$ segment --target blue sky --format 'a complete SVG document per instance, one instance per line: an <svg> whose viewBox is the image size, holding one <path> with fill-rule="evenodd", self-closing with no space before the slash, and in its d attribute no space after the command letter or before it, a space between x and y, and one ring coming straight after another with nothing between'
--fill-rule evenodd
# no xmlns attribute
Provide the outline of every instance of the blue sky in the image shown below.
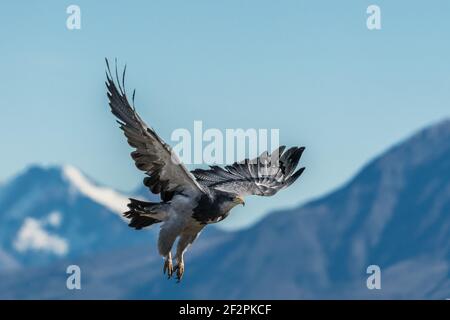
<svg viewBox="0 0 450 320"><path fill-rule="evenodd" d="M450 116L450 2L446 1L237 1L11 1L3 3L0 12L2 124L0 128L1 161L0 182L32 163L57 164L70 162L100 182L122 190L133 190L140 182L143 175L136 170L128 155L130 150L108 111L104 85L104 57L117 58L128 65L128 89L137 88L136 105L142 117L170 143L170 133L177 128L192 128L194 120L202 120L205 128L280 128L281 144L307 146L303 161L307 168L302 180L273 198L248 198L246 207L237 209L227 222L230 227L252 221L262 213L276 208L292 206L330 191L352 177L367 161L424 126ZM382 30L370 32L366 27L366 9L371 3L381 6ZM66 8L71 4L80 5L82 17L82 30L70 31L66 28Z"/></svg>

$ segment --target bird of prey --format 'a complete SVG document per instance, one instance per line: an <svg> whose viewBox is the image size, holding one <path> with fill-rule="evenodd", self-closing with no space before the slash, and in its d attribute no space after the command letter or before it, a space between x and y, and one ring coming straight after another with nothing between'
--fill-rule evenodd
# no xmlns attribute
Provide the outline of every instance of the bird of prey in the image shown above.
<svg viewBox="0 0 450 320"><path fill-rule="evenodd" d="M305 147L293 147L285 151L285 146L281 146L270 154L266 151L258 157L251 160L247 159L224 167L212 166L208 169L198 169L190 171L181 163L179 158L157 133L140 118L134 106L134 91L130 105L125 88L125 65L120 82L117 70L117 60L115 70L115 80L106 59L106 82L109 105L127 139L129 144L135 150L130 154L137 168L145 172L147 176L143 181L152 193L160 195L161 202L146 202L130 198L127 211L123 215L130 220L129 226L138 229L161 223L158 241L158 250L164 261L163 271L170 278L175 275L180 282L185 269L183 257L186 250L194 241L206 225L219 222L226 218L234 207L244 203L244 197L248 195L271 196L294 183L304 171L304 167L295 171ZM172 248L178 237L175 257L176 265L172 263Z"/></svg>

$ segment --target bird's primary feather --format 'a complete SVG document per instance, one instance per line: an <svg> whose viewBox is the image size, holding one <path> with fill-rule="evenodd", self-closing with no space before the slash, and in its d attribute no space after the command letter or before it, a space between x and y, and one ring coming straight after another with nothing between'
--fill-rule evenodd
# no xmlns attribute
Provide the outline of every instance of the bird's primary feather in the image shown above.
<svg viewBox="0 0 450 320"><path fill-rule="evenodd" d="M290 185L303 173L304 167L301 168L294 173L305 147L300 148L294 147L284 152L285 146L281 146L270 154L265 152L258 157L252 160L246 159L244 161L227 166L224 168L217 166L211 166L209 170L201 169L197 169L192 171L198 182L206 187L236 194L242 196L250 195L269 196Z"/></svg>
<svg viewBox="0 0 450 320"><path fill-rule="evenodd" d="M140 118L135 109L130 106L124 88L124 83L125 69L123 74L121 87L117 74L117 65L116 68L116 79L119 88L117 88L109 67L107 59L107 79L106 84L108 91L109 104L112 112L119 120L120 127L124 132L129 144L136 149L131 154L136 166L140 170L145 171L149 177L145 183L153 193L157 194L176 191L189 193L203 193L204 191L192 175L181 162L178 157L164 141Z"/></svg>

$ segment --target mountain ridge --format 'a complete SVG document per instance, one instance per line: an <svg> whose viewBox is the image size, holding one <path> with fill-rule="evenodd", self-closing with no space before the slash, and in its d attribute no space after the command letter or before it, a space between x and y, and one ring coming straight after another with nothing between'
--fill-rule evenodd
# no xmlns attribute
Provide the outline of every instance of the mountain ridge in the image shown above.
<svg viewBox="0 0 450 320"><path fill-rule="evenodd" d="M72 166L48 166L32 165L2 185L0 189L0 249L4 256L0 261L0 269L20 265L24 267L45 264L56 260L63 256L75 257L94 249L109 249L125 245L121 239L126 238L129 243L136 243L144 240L155 231L145 231L141 233L131 233L124 219L121 214L126 207L128 198L109 188L104 187L94 182Z"/></svg>
<svg viewBox="0 0 450 320"><path fill-rule="evenodd" d="M38 292L45 298L199 299L328 299L406 299L446 299L450 291L450 143L450 121L446 120L423 130L395 145L363 167L353 178L336 190L303 205L286 210L275 211L250 228L234 232L218 233L211 228L201 235L186 258L186 273L182 283L178 286L162 277L161 261L155 249L148 251L146 245L138 243L104 252L101 257L87 254L75 260L82 268L84 289L73 294L60 285L65 281L64 261L25 274L18 280L11 278L0 286L0 298L32 298ZM367 267L374 264L381 268L382 290L370 290L366 287ZM33 280L38 291L30 291L26 285ZM96 272L101 265L102 273Z"/></svg>

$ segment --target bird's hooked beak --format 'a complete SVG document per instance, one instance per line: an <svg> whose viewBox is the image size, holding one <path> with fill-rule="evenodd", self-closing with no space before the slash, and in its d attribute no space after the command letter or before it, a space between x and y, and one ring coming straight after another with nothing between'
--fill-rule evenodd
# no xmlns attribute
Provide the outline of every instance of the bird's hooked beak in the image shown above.
<svg viewBox="0 0 450 320"><path fill-rule="evenodd" d="M243 197L240 196L236 196L233 201L234 203L239 204L243 204L241 205L245 206L245 202L243 198Z"/></svg>

